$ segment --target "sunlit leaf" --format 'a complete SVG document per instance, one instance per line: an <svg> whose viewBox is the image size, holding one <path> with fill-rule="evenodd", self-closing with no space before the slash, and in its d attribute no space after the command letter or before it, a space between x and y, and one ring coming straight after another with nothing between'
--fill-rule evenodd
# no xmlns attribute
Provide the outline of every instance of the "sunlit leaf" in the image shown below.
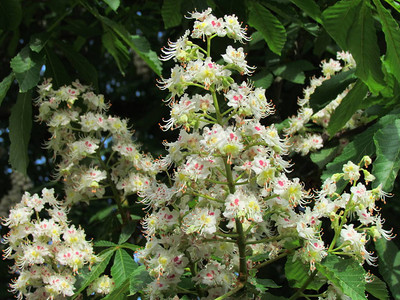
<svg viewBox="0 0 400 300"><path fill-rule="evenodd" d="M288 281L291 287L298 288L302 287L305 282L309 279L309 273L310 269L302 262L298 259L293 259L293 255L289 255L287 259L285 266L285 274ZM325 282L320 280L315 279L309 284L308 289L319 290Z"/></svg>
<svg viewBox="0 0 400 300"><path fill-rule="evenodd" d="M360 3L360 0L343 0L337 2L333 5L324 10L322 14L323 18L323 24L326 30L329 34L338 44L342 49L348 49L348 36L357 14L356 6Z"/></svg>
<svg viewBox="0 0 400 300"><path fill-rule="evenodd" d="M267 44L271 51L279 55L280 55L284 45L286 41L286 31L284 27L281 23L270 11L260 4L254 1L252 1L249 8L250 12L249 17L249 25L255 28L260 32L261 32Z"/></svg>
<svg viewBox="0 0 400 300"><path fill-rule="evenodd" d="M40 79L40 72L45 62L45 56L41 55L30 50L29 46L26 46L11 60L10 65L12 69L19 84L19 88L21 93L23 93L36 86Z"/></svg>
<svg viewBox="0 0 400 300"><path fill-rule="evenodd" d="M104 0L104 1L111 9L115 11L119 8L120 4L120 0Z"/></svg>
<svg viewBox="0 0 400 300"><path fill-rule="evenodd" d="M400 167L400 120L394 120L394 122L388 124L384 127L376 132L374 136L374 141L376 148L377 157L373 164L372 174L377 178L373 183L374 188L379 184L382 184L382 189L388 192L392 190L395 181Z"/></svg>
<svg viewBox="0 0 400 300"><path fill-rule="evenodd" d="M117 249L115 254L114 263L111 269L111 274L115 282L116 286L117 286L123 283L138 266L134 260L133 261L132 255L129 255L128 252L123 249L118 248L120 249Z"/></svg>
<svg viewBox="0 0 400 300"><path fill-rule="evenodd" d="M396 79L400 82L400 68L397 66L400 66L400 31L399 26L396 20L392 16L389 11L384 8L380 1L374 0L374 3L377 9L382 27L383 32L384 32L387 49L385 57L385 65L391 73L395 75Z"/></svg>
<svg viewBox="0 0 400 300"><path fill-rule="evenodd" d="M372 275L371 281L367 282L366 285L366 291L370 294L376 298L380 300L388 300L389 296L387 288L386 283L384 282L376 276Z"/></svg>
<svg viewBox="0 0 400 300"><path fill-rule="evenodd" d="M344 294L348 296L353 300L366 300L365 291L365 271L356 260L352 259L344 259L339 257L335 255L328 255L323 261L322 263L316 263L317 270L336 286L341 289Z"/></svg>
<svg viewBox="0 0 400 300"><path fill-rule="evenodd" d="M111 251L107 251L102 255L100 255L101 261L93 266L92 267L88 277L84 279L84 280L81 286L75 293L73 297L74 298L75 298L87 287L104 272L114 252L114 251L109 250Z"/></svg>

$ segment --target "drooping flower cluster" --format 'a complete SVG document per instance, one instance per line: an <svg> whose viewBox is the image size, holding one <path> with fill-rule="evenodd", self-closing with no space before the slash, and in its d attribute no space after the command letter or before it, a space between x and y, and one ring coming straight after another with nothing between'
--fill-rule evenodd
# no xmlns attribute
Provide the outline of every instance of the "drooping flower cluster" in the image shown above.
<svg viewBox="0 0 400 300"><path fill-rule="evenodd" d="M53 190L44 188L40 197L38 194L31 195L26 192L23 196L21 202L11 209L8 218L3 219L2 223L10 229L9 233L3 238L3 242L9 246L4 253L4 258L13 259L15 263L11 271L19 276L10 285L12 292L17 294L18 299L64 299L74 294L75 275L86 264L92 264L99 259L94 255L91 242L87 241L84 230L69 224L67 216L68 210L65 205L56 199Z"/></svg>
<svg viewBox="0 0 400 300"><path fill-rule="evenodd" d="M337 60L331 59L329 61L323 60L321 64L322 74L320 77L314 77L310 79L310 85L303 90L303 97L298 99L299 109L297 115L290 117L288 124L283 130L289 137L290 151L306 155L310 152L313 152L323 147L324 140L323 136L328 134L325 129L327 128L332 114L340 104L342 100L354 86L354 83L348 86L330 102L323 108L316 112L310 106L309 100L318 87L322 85L325 81L330 80L332 76L349 72L355 68L356 64L351 54L343 51L337 53ZM343 129L354 129L365 121L365 117L362 110L358 110L343 127ZM319 130L309 130L310 121L317 125Z"/></svg>
<svg viewBox="0 0 400 300"><path fill-rule="evenodd" d="M133 139L131 131L126 120L106 115L108 107L103 95L97 95L87 86L83 85L76 81L70 86L64 86L55 91L52 87L51 80L47 80L38 87L39 97L37 102L39 106L38 120L46 122L52 135L51 139L46 143L46 147L52 150L57 163L57 170L56 179L62 178L65 185L66 201L69 205L79 201L87 201L93 198L101 198L105 196L106 186L113 185L120 192L125 195L142 191L150 182L149 176L158 172L158 166L154 164L152 158L141 153ZM103 150L108 150L108 155Z"/></svg>

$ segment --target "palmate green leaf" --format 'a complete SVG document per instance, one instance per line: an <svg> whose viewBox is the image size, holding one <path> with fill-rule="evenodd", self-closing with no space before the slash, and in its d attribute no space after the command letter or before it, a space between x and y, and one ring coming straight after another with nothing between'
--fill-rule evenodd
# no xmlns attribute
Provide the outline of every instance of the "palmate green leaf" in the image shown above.
<svg viewBox="0 0 400 300"><path fill-rule="evenodd" d="M400 249L391 241L386 241L383 237L375 242L375 247L377 251L379 262L379 269L380 273L387 284L394 298L392 299L399 299L400 295Z"/></svg>
<svg viewBox="0 0 400 300"><path fill-rule="evenodd" d="M352 259L344 259L337 256L328 254L328 256L324 259L322 263L317 263L316 266L317 270L323 275L331 282L341 289L344 294L348 296L353 300L366 300L365 291L365 271L356 260Z"/></svg>
<svg viewBox="0 0 400 300"><path fill-rule="evenodd" d="M302 287L305 282L309 279L309 268L299 259L293 259L293 255L289 255L287 259L285 266L285 274L290 286L296 288ZM307 286L307 289L319 290L326 281L322 281L316 278Z"/></svg>
<svg viewBox="0 0 400 300"><path fill-rule="evenodd" d="M19 84L19 89L21 93L27 92L27 91L36 86L40 79L40 73L41 69L45 62L45 57L42 55L34 52L30 50L29 46L26 46L11 60L10 65L12 69Z"/></svg>
<svg viewBox="0 0 400 300"><path fill-rule="evenodd" d="M326 9L322 12L323 25L326 30L329 34L338 44L343 50L348 48L347 40L349 32L353 26L354 20L357 14L356 6L360 3L360 0L343 0L338 2Z"/></svg>
<svg viewBox="0 0 400 300"><path fill-rule="evenodd" d="M386 42L387 50L385 57L385 65L389 71L389 72L393 74L400 83L400 68L397 66L400 66L400 31L399 26L396 20L392 16L389 11L384 8L380 1L376 0L373 0L378 12L382 26L382 29L384 33Z"/></svg>
<svg viewBox="0 0 400 300"><path fill-rule="evenodd" d="M117 64L118 68L122 75L126 76L125 75L124 69L126 68L130 59L129 51L126 47L115 35L115 33L110 30L107 30L102 36L102 41L103 45L112 56Z"/></svg>
<svg viewBox="0 0 400 300"><path fill-rule="evenodd" d="M388 300L389 296L387 288L386 283L384 282L376 276L372 274L372 281L366 283L366 291L370 294L376 298L380 300Z"/></svg>
<svg viewBox="0 0 400 300"><path fill-rule="evenodd" d="M150 45L146 38L142 36L135 35L131 35L123 25L115 22L103 16L97 15L97 16L105 26L107 26L125 43L140 56L157 75L161 75L162 68L161 63L158 58L156 53L150 49Z"/></svg>
<svg viewBox="0 0 400 300"><path fill-rule="evenodd" d="M19 93L18 95L16 104L12 107L9 123L9 132L10 142L9 161L13 169L18 171L26 176L29 162L28 153L28 144L30 139L32 124L32 104L31 91L24 93Z"/></svg>
<svg viewBox="0 0 400 300"><path fill-rule="evenodd" d="M310 106L314 111L318 111L323 108L329 103L336 98L338 94L342 93L350 84L357 80L354 74L355 70L353 69L345 72L341 72L337 74L332 76L329 80L325 80L322 85L317 87L314 93L310 97L310 101L309 99Z"/></svg>
<svg viewBox="0 0 400 300"><path fill-rule="evenodd" d="M180 11L182 0L164 0L163 3L161 10L161 13L164 24L164 28L166 29L177 26L181 23L182 15Z"/></svg>
<svg viewBox="0 0 400 300"><path fill-rule="evenodd" d="M281 23L270 11L260 4L254 1L251 1L249 7L249 25L261 32L267 44L271 51L279 55L280 55L286 41L286 31L284 27Z"/></svg>
<svg viewBox="0 0 400 300"><path fill-rule="evenodd" d="M111 269L111 274L115 282L115 285L118 286L122 284L138 266L136 262L133 260L132 256L128 254L128 252L123 249L118 248L115 253L115 256L113 265Z"/></svg>
<svg viewBox="0 0 400 300"><path fill-rule="evenodd" d="M370 8L364 0L358 7L359 11L348 36L348 49L352 54L357 64L356 71L356 75L364 81L364 82L375 95L377 93L385 87L384 77L380 57L380 53L374 24L374 20Z"/></svg>
<svg viewBox="0 0 400 300"><path fill-rule="evenodd" d="M120 4L120 0L104 0L104 1L111 9L115 11L119 8Z"/></svg>
<svg viewBox="0 0 400 300"><path fill-rule="evenodd" d="M0 83L0 106L2 102L10 87L12 82L13 82L15 75L14 77L14 73L11 73L3 79Z"/></svg>
<svg viewBox="0 0 400 300"><path fill-rule="evenodd" d="M366 95L368 91L367 87L361 80L357 80L354 86L342 100L338 107L335 110L331 116L330 121L327 128L327 131L331 137L338 131L342 128L358 109L362 106L362 102Z"/></svg>
<svg viewBox="0 0 400 300"><path fill-rule="evenodd" d="M87 287L104 272L114 252L113 248L109 250L107 248L107 251L103 252L99 257L103 260L92 267L88 277L85 278L81 286L75 293L73 296L73 300L75 298Z"/></svg>
<svg viewBox="0 0 400 300"><path fill-rule="evenodd" d="M16 0L1 0L0 3L0 30L4 30L8 31L17 29L22 19L22 13L21 2Z"/></svg>
<svg viewBox="0 0 400 300"><path fill-rule="evenodd" d="M313 0L291 0L292 4L293 3L300 8L308 15L312 18L319 23L322 23L321 16L321 12L319 7L315 1Z"/></svg>
<svg viewBox="0 0 400 300"><path fill-rule="evenodd" d="M323 24L325 28L342 49L349 50L352 54L357 64L356 75L363 80L373 93L377 93L384 88L384 83L379 51L376 34L371 11L365 1L355 0L343 0L326 9L323 13Z"/></svg>
<svg viewBox="0 0 400 300"><path fill-rule="evenodd" d="M396 120L392 123L388 124L383 128L377 131L374 136L374 141L376 148L377 157L373 164L372 174L377 178L373 183L373 188L382 183L382 190L389 192L392 190L393 186L400 168L400 120Z"/></svg>

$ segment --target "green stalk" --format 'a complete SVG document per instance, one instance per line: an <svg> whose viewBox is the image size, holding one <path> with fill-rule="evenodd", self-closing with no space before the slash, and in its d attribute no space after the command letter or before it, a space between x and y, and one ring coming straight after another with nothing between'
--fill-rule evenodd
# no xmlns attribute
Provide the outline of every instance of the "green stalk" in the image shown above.
<svg viewBox="0 0 400 300"><path fill-rule="evenodd" d="M288 299L290 300L294 300L301 296L303 292L307 287L313 280L317 273L317 270L314 270L310 275L306 282L302 285L302 287L297 290L295 294L294 294Z"/></svg>
<svg viewBox="0 0 400 300"><path fill-rule="evenodd" d="M286 252L282 253L276 257L267 261L264 262L253 267L255 268L252 269L260 269L272 263L281 259L282 258L287 256L289 252Z"/></svg>
<svg viewBox="0 0 400 300"><path fill-rule="evenodd" d="M238 283L238 285L233 289L227 293L215 299L216 300L222 300L227 298L228 297L233 295L245 286L244 285L243 283Z"/></svg>

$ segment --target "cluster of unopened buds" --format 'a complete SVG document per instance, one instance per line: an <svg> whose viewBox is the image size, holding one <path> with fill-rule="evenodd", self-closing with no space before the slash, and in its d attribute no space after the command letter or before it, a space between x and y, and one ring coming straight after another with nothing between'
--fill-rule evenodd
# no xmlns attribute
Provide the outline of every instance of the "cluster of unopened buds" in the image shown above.
<svg viewBox="0 0 400 300"><path fill-rule="evenodd" d="M310 107L310 99L318 87L322 85L325 81L330 80L333 76L356 69L356 64L350 52L337 52L337 60L331 59L329 61L323 60L321 63L322 75L319 77L314 77L310 79L309 86L303 90L303 97L298 99L299 109L297 115L290 117L287 126L284 127L283 132L289 136L290 152L295 152L306 156L309 152L313 152L323 147L324 141L324 134L327 138L329 136L325 129L327 128L333 113L340 104L349 91L353 88L354 84L348 86L323 108L317 111ZM362 110L358 110L343 127L342 129L346 130L353 129L365 123L366 118ZM310 128L310 122L315 125Z"/></svg>
<svg viewBox="0 0 400 300"><path fill-rule="evenodd" d="M22 198L21 202L11 209L8 217L3 219L2 224L9 227L10 231L3 239L3 243L9 245L4 252L4 258L12 259L16 262L11 269L18 276L10 286L12 292L17 294L18 299L63 299L74 294L75 275L87 264L91 265L99 260L93 253L92 243L85 239L85 233L83 229L70 225L67 216L68 210L62 202L57 200L52 189L42 189L42 195L25 193Z"/></svg>

